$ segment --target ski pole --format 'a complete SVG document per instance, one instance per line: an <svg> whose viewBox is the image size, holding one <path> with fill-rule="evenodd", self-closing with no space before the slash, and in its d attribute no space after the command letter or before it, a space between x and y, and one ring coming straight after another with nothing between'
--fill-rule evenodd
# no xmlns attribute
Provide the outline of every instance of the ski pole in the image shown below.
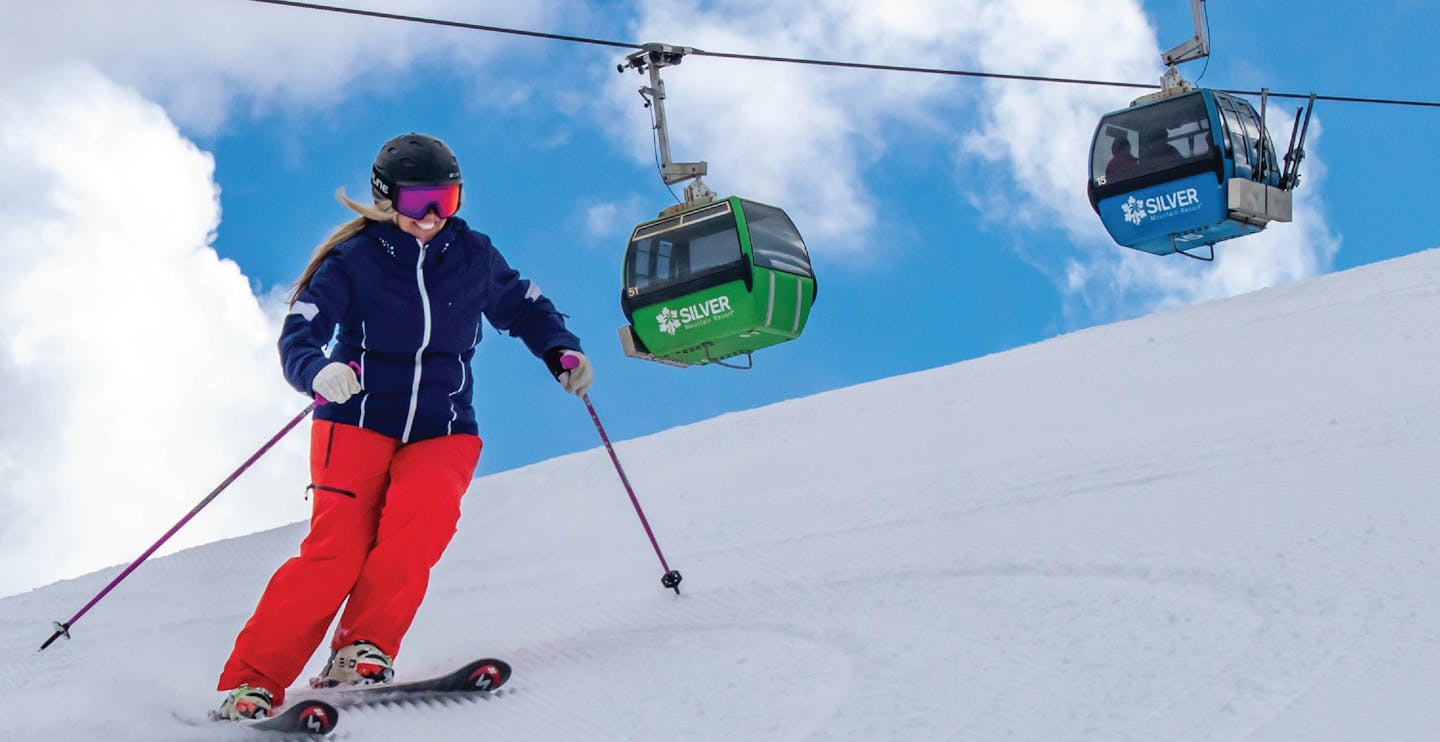
<svg viewBox="0 0 1440 742"><path fill-rule="evenodd" d="M55 632L41 646L39 651L43 651L61 636L70 639L69 629L76 622L206 506L317 407L327 402L317 394L315 400L292 419L257 451L134 561L65 623L54 622Z"/></svg>
<svg viewBox="0 0 1440 742"><path fill-rule="evenodd" d="M665 572L661 580L663 587L675 590L676 595L680 594L678 587L683 577L678 570L672 570L666 561L640 504L592 404L587 393L582 398L600 437L606 448L622 483L626 490L642 525ZM567 370L577 368L579 363L573 356L562 356L561 365Z"/></svg>

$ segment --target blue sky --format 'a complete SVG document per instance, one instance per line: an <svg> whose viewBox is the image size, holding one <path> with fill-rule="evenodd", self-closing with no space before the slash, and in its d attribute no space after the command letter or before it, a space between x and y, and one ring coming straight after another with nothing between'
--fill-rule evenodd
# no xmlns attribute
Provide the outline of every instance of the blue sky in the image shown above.
<svg viewBox="0 0 1440 742"><path fill-rule="evenodd" d="M612 438L626 439L743 409L985 355L1092 326L1440 246L1434 209L1437 109L1318 103L1294 222L1221 247L1215 264L1129 252L1110 243L1084 198L1086 148L1099 114L1128 104L1137 91L806 67L695 57L665 71L674 159L709 161L710 187L785 207L808 241L820 292L804 337L756 355L754 370L674 369L625 358L618 348L620 261L630 228L674 201L656 174L637 74L615 72L624 50L344 16L230 0L196 3L154 0L117 8L101 3L13 3L0 33L2 209L11 222L0 335L0 378L19 413L0 426L0 503L32 518L27 549L72 530L109 534L87 559L127 561L304 404L282 381L272 347L279 295L332 227L351 216L331 196L337 186L361 197L378 143L411 129L445 138L459 155L467 186L463 214L569 315L598 371L592 398ZM717 51L1138 82L1158 81L1160 52L1191 36L1190 7L1182 0L895 2L603 2L552 0L525 4L373 1L354 6L635 43L657 41ZM1440 101L1429 29L1440 24L1440 6L1419 0L1354 3L1210 3L1211 59L1181 68L1202 86ZM485 475L598 445L584 406L563 395L519 342L490 333L475 360ZM303 518L303 436L295 435L242 484L196 540ZM1295 101L1275 102L1271 134L1283 141ZM115 499L150 506L113 511Z"/></svg>
<svg viewBox="0 0 1440 742"><path fill-rule="evenodd" d="M479 32L436 30L433 35L503 44L510 59L461 68L443 60L418 63L405 70L394 94L351 95L333 109L317 111L265 103L275 110L234 121L199 142L215 153L225 215L215 245L264 287L291 280L322 231L346 215L328 196L337 184L363 195L366 167L378 141L407 128L436 133L460 151L467 178L466 216L548 291L571 318L600 368L595 400L615 435L629 437L724 412L969 358L1151 309L1151 303L1132 296L1104 296L1091 308L1058 288L1045 253L1074 253L1074 236L1041 218L1030 224L986 215L962 202L966 193L1007 183L1006 170L955 162L953 139L967 129L986 94L978 81L934 79L935 108L955 121L886 124L856 175L873 203L874 226L861 234L813 234L790 206L815 255L821 290L811 324L802 340L758 355L750 374L708 369L677 371L623 358L617 350L619 261L629 228L672 201L649 162L625 151L612 133L630 123L634 140L647 134L643 119L603 122L569 106L588 107L585 86L634 89L642 78L609 68L624 52L553 41L497 38ZM1436 68L1417 29L1440 15L1418 2L1383 3L1363 11L1337 3L1333 13L1264 4L1261 9L1213 0L1209 6L1214 57L1181 70L1213 87L1436 100L1440 90L1423 70ZM1436 153L1424 130L1436 124L1436 110L1323 102L1316 113L1324 128L1311 150L1330 172L1321 185L1325 216L1340 247L1323 271L1360 265L1438 244L1423 198L1391 164L1378 173L1373 136L1382 132L1386 152ZM627 41L661 41L723 51L747 51L688 36L683 24L662 37L637 36L633 9L621 3L574 18L555 18L531 29ZM511 374L534 373L516 342L487 342L479 364L482 404L491 420L522 419L524 406L557 400L516 400L507 390ZM484 469L506 468L593 443L579 415L575 432L492 432ZM704 85L686 76L693 68L756 79L793 72L780 66L693 57L666 72L672 121L686 121L686 103L706 96ZM723 191L759 162L716 160L713 143L678 124L672 131L675 159L711 159L712 185ZM1165 49L1192 33L1188 3L1171 0L1141 6ZM909 82L910 74L821 70L814 77L840 77L879 87ZM621 206L605 234L587 228L586 208L604 202ZM835 57L825 49L764 47L775 55ZM308 12L258 6L253 12L285 20ZM1209 267L1176 257L1167 261L1185 273L1204 273ZM1070 152L1079 192L1083 194L1083 152ZM1097 59L1106 55L1106 43L1098 39L1080 46ZM396 22L366 21L373 34L395 33ZM1136 93L1115 88L1105 93L1120 108ZM838 174L819 169L793 177L823 181ZM443 17L487 23L483 13L450 13ZM874 56L861 61L910 64L904 56ZM1248 246L1242 241L1221 246L1221 259ZM1093 70L1080 65L1059 74L1089 77ZM744 12L718 14L743 27ZM639 96L628 90L633 112L642 116ZM437 93L423 102L414 99L418 88ZM1055 86L1006 83L1043 92ZM963 58L949 66L976 69ZM1434 177L1417 171L1413 184ZM1163 69L1151 58L1151 78ZM1145 83L1148 77L1109 77ZM779 135L767 146L786 148ZM921 64L948 66L938 57Z"/></svg>

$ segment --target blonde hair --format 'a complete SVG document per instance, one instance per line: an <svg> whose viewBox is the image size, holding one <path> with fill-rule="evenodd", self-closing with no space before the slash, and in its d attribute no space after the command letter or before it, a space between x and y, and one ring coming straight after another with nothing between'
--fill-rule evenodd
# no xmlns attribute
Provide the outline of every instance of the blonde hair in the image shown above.
<svg viewBox="0 0 1440 742"><path fill-rule="evenodd" d="M335 191L336 199L345 206L360 215L336 228L332 234L316 248L309 262L298 279L293 283L289 303L292 307L298 297L310 284L320 265L338 245L360 233L369 222L396 222L398 215L388 199L379 199L372 207L354 201L347 196L342 186Z"/></svg>

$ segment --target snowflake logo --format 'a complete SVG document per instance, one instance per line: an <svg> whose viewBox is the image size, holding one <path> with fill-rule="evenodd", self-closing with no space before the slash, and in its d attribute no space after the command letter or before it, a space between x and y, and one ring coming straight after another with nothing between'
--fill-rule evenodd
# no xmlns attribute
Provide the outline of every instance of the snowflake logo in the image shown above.
<svg viewBox="0 0 1440 742"><path fill-rule="evenodd" d="M675 335L681 324L678 314L673 310L669 308L663 308L661 312L656 317L660 330L666 334Z"/></svg>
<svg viewBox="0 0 1440 742"><path fill-rule="evenodd" d="M1143 203L1132 196L1121 206L1124 213L1124 217L1126 221L1138 226L1144 218L1145 214Z"/></svg>

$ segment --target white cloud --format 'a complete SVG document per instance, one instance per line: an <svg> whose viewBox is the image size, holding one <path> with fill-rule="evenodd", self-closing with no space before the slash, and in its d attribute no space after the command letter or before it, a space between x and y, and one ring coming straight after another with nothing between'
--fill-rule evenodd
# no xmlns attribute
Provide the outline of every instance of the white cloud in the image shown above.
<svg viewBox="0 0 1440 742"><path fill-rule="evenodd" d="M614 250L617 239L626 240L636 223L656 218L661 210L656 204L647 202L634 193L613 200L579 204L583 211L583 220L581 225L590 244L607 251Z"/></svg>
<svg viewBox="0 0 1440 742"><path fill-rule="evenodd" d="M712 183L785 205L804 233L820 238L830 250L844 254L874 243L862 234L876 223L874 197L864 185L865 171L883 157L889 138L920 132L951 141L963 157L984 163L987 176L999 171L1027 190L1074 188L1091 128L1114 94L1098 88L1066 88L1025 83L981 84L965 78L724 60L693 56L665 72L674 156L678 160L708 159ZM1141 54L1097 54L1097 37L1118 48L1154 48L1143 18L1133 0L1110 0L1089 4L1006 1L900 0L884 4L842 0L823 2L736 0L707 4L641 1L636 33L640 39L689 44L708 50L911 66L1077 76L1113 74ZM630 141L636 159L651 158L648 121L633 91L643 79L632 76L610 88L613 107L626 114L616 133ZM987 198L996 192L987 186L975 190Z"/></svg>
<svg viewBox="0 0 1440 742"><path fill-rule="evenodd" d="M615 230L618 224L618 206L613 203L604 203L591 206L586 209L586 221L588 234L597 237L611 235Z"/></svg>
<svg viewBox="0 0 1440 742"><path fill-rule="evenodd" d="M183 138L163 110L84 65L65 65L0 82L0 219L8 228L0 249L0 386L5 412L0 428L0 503L5 511L0 546L7 568L0 576L0 595L102 564L128 562L148 546L305 405L280 379L275 344L277 326L257 301L239 268L209 247L220 216L212 158ZM183 530L173 545L199 543L307 517L302 498L306 477L304 432L288 438ZM46 553L45 560L22 560L16 555Z"/></svg>
<svg viewBox="0 0 1440 742"><path fill-rule="evenodd" d="M962 136L961 156L997 163L1028 199L1028 206L1041 208L1051 221L1074 233L1093 236L1098 223L1085 198L1085 169L1091 136L1102 113L1124 106L1139 91L1102 87L991 80L984 82L984 95L978 102L979 125ZM1136 2L1120 0L1092 3L1040 3L1015 1L986 3L973 19L982 32L970 39L978 65L987 70L1054 77L1132 81L1158 78L1154 38Z"/></svg>
<svg viewBox="0 0 1440 742"><path fill-rule="evenodd" d="M909 98L926 95L941 84L938 79L770 63L746 62L690 56L681 65L663 69L673 159L709 162L708 184L722 195L737 192L760 201L782 205L808 238L822 240L833 254L859 253L867 243L861 234L875 223L875 201L863 184L864 168L884 152L882 125L900 119L918 123L922 116L910 114ZM641 40L680 43L723 52L895 61L888 54L906 48L914 29L907 25L922 4L891 3L897 12L884 13L869 3L719 2L699 8L693 3L655 2L642 1L634 35ZM634 91L647 81L631 72L618 84L609 85L615 135L629 142L634 156L643 162L653 157L649 118ZM938 61L934 42L907 48L905 61L917 64L917 55ZM889 23L894 33L876 33L876 23Z"/></svg>
<svg viewBox="0 0 1440 742"><path fill-rule="evenodd" d="M61 62L90 62L107 77L132 87L165 107L171 118L187 128L210 132L224 123L237 103L261 111L327 107L350 94L424 87L427 81L408 78L406 69L414 60L443 60L457 69L479 66L516 42L514 37L419 24L248 2L192 2L188 0L65 0L13 0L5 5L5 26L0 32L0 69L23 69ZM476 4L470 0L408 0L404 2L347 2L346 6L410 15L465 20L481 15L485 24L525 28L545 26L574 0Z"/></svg>
<svg viewBox="0 0 1440 742"><path fill-rule="evenodd" d="M138 555L305 405L280 379L275 346L280 305L275 294L256 300L247 276L209 247L221 216L212 160L178 131L212 132L246 111L315 110L356 94L418 85L406 74L417 59L474 69L509 48L511 37L241 2L21 0L7 4L0 32L0 122L0 210L9 234L0 249L0 379L5 412L0 421L0 562L15 564L14 555L45 553L50 557L0 574L0 594ZM303 519L307 448L303 424L180 533L172 547ZM371 2L362 7L459 19L480 15L489 24L542 28L574 0L501 4L433 0L426 2Z"/></svg>

